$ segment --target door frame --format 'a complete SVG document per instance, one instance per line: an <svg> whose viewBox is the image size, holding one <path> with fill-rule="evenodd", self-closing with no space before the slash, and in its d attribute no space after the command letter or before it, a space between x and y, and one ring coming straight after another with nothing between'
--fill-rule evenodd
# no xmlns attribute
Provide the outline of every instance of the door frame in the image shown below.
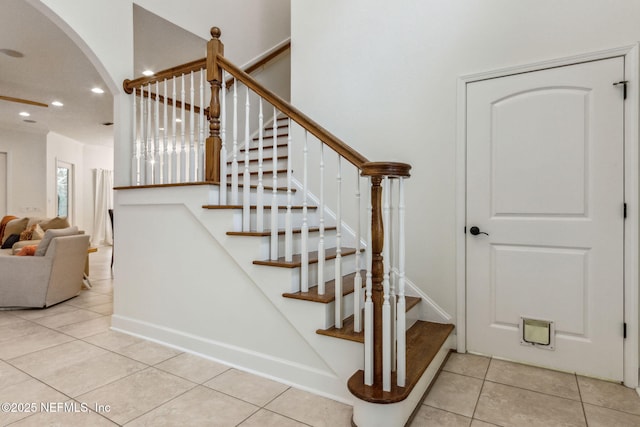
<svg viewBox="0 0 640 427"><path fill-rule="evenodd" d="M456 181L456 310L457 352L466 352L466 237L464 230L466 223L466 203L467 95L467 84L485 80L615 57L624 57L625 77L628 82L627 98L624 110L624 195L627 206L627 217L624 224L624 320L627 325L627 337L624 341L623 364L625 386L638 388L640 362L639 358L640 332L639 270L638 265L640 251L639 220L639 187L640 171L638 165L640 139L639 132L640 91L638 88L640 80L640 42L616 48L490 71L459 76L457 84Z"/></svg>

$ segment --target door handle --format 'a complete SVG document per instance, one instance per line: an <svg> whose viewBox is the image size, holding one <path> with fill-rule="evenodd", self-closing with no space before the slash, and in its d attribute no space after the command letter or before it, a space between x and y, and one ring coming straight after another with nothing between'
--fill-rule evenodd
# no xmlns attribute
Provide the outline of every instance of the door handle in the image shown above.
<svg viewBox="0 0 640 427"><path fill-rule="evenodd" d="M488 236L489 236L489 234L485 232L480 231L479 227L475 226L474 226L470 228L469 231L471 235L476 236L480 234L484 234Z"/></svg>

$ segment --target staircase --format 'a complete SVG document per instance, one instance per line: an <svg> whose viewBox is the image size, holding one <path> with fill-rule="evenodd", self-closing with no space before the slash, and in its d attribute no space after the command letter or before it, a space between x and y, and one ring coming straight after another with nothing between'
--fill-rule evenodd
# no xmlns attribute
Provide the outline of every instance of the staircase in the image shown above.
<svg viewBox="0 0 640 427"><path fill-rule="evenodd" d="M211 135L206 139L205 176L219 193L202 206L204 222L214 236L220 233L219 226L226 223L229 254L309 343L355 397L353 423L358 426L401 426L408 423L451 348L453 325L424 320L429 303L404 277L404 237L390 235L390 212L403 219L404 205L403 179L408 178L409 165L397 163L371 163L282 100L259 85L222 56L219 30L213 28L206 61L207 79L213 85L209 116ZM369 177L371 192L367 239L360 235L360 211L352 233L341 218L341 163L338 159L338 200L335 212L324 201L324 153L320 158L320 195L314 196L309 190L307 182L308 168L307 141L304 142L303 163L294 181L291 155L294 121L320 141L321 151L328 147L357 168L358 175ZM249 136L249 118L245 123L244 143L237 141L237 112L233 112L233 125L224 109L226 93L221 88L222 68L237 79L234 90L242 83L283 113L273 121L264 123L261 102L259 128ZM396 201L390 195L394 181L398 183L398 208L390 207ZM197 170L185 157L182 169ZM359 177L356 198L360 207L360 181ZM397 264L390 265L392 246ZM401 236L405 225L401 218L398 226ZM140 84L135 81L125 81L125 86ZM191 152L197 152L197 144L192 143ZM249 254L260 254L248 262ZM229 133L233 127L233 148ZM139 157L135 165L146 164ZM247 90L247 116L250 102ZM141 148L138 153L153 152Z"/></svg>

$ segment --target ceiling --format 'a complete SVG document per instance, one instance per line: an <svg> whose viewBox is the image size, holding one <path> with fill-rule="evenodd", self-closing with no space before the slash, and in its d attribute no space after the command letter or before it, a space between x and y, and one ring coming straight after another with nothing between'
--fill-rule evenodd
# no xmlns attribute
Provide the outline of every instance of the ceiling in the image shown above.
<svg viewBox="0 0 640 427"><path fill-rule="evenodd" d="M109 146L113 146L113 126L103 125L113 121L113 97L107 92L107 86L89 60L68 36L46 17L23 0L3 0L3 12L0 16L0 49L12 49L25 55L19 59L0 52L0 96L26 99L49 105L42 107L0 100L0 127L27 132L31 131L45 133L51 131L83 143ZM135 77L139 77L145 68L157 71L204 57L206 53L206 41L143 9L134 5L134 59ZM105 90L105 94L96 94L90 91L95 86ZM64 103L63 107L56 107L50 104L56 100ZM19 112L29 112L29 117L20 117ZM23 120L32 120L36 123L28 123Z"/></svg>

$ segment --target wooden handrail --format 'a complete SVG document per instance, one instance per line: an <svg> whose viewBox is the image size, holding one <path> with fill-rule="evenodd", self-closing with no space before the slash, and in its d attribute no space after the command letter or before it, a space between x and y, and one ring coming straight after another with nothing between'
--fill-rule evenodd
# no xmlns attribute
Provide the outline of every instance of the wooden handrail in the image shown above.
<svg viewBox="0 0 640 427"><path fill-rule="evenodd" d="M125 79L123 83L123 88L127 94L131 94L134 88L138 88L148 84L158 82L167 79L180 76L191 72L192 71L199 71L206 68L206 58L202 58L200 59L176 66L156 73L152 76L146 77L141 77L133 80Z"/></svg>
<svg viewBox="0 0 640 427"><path fill-rule="evenodd" d="M253 63L245 67L244 70L247 74L250 74L264 66L283 53L291 49L291 42L290 40L273 50L267 53L263 56L259 58ZM228 89L234 85L235 79L230 77L225 83L225 87Z"/></svg>
<svg viewBox="0 0 640 427"><path fill-rule="evenodd" d="M159 95L153 92L149 93L147 90L143 90L141 95L140 95L141 89L136 87L136 95L139 96L148 97L150 96L152 100L158 100L158 102L163 103L165 98L163 95ZM190 111L192 107L190 103L184 103L180 101L176 101L176 108L185 110ZM173 98L167 97L167 106L173 106L174 102ZM199 114L201 109L199 106L193 106L194 113ZM206 114L207 109L205 109Z"/></svg>
<svg viewBox="0 0 640 427"><path fill-rule="evenodd" d="M369 161L365 157L311 119L288 102L269 90L265 88L252 77L241 69L232 63L222 55L218 55L217 60L222 68L223 68L250 89L277 108L281 112L289 117L355 166L359 168Z"/></svg>

